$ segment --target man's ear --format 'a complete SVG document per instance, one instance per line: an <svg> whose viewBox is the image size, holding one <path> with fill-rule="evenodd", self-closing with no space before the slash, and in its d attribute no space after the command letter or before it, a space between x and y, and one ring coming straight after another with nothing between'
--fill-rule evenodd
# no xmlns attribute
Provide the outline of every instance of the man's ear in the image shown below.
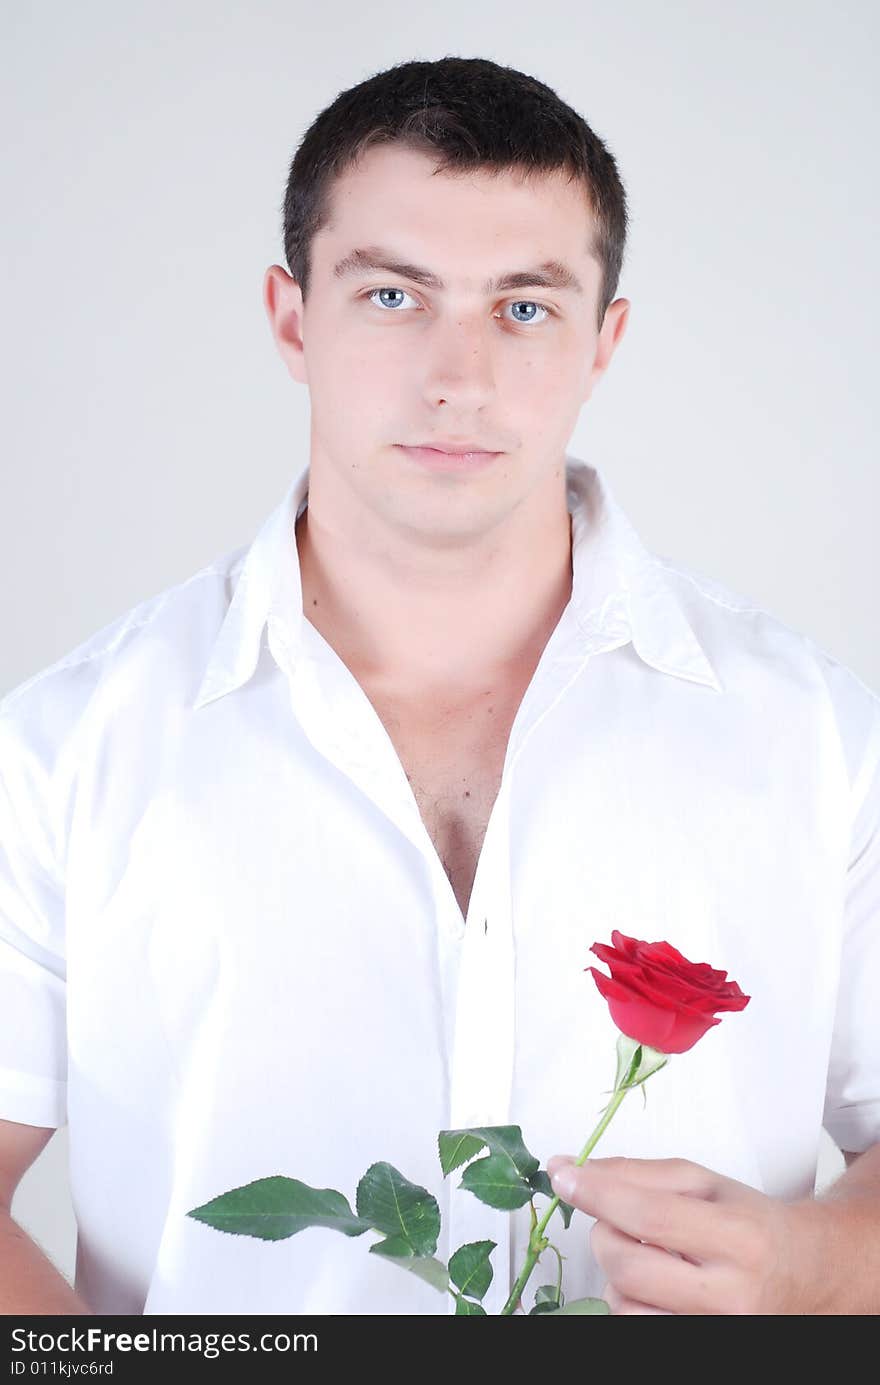
<svg viewBox="0 0 880 1385"><path fill-rule="evenodd" d="M308 383L303 341L303 301L299 284L279 265L275 264L267 268L263 284L263 301L277 348L291 377L301 383Z"/></svg>
<svg viewBox="0 0 880 1385"><path fill-rule="evenodd" d="M606 370L616 349L624 334L628 320L631 301L621 297L610 304L606 310L598 339L595 358L588 379L584 402L590 398L595 387Z"/></svg>

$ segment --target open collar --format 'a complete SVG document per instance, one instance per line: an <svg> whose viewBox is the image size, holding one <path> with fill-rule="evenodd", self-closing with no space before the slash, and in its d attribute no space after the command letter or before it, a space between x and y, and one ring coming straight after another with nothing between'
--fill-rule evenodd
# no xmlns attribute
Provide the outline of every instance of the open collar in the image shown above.
<svg viewBox="0 0 880 1385"><path fill-rule="evenodd" d="M625 620L637 654L655 670L724 691L658 559L645 548L599 469L567 454L566 459L567 502L572 519L572 611L585 636L593 637L607 622ZM255 673L266 623L276 623L284 632L289 656L295 660L301 637L303 620L301 579L295 534L296 519L307 503L309 467L307 463L288 487L279 505L270 513L248 549L227 613L210 653L194 704L195 710L245 684Z"/></svg>

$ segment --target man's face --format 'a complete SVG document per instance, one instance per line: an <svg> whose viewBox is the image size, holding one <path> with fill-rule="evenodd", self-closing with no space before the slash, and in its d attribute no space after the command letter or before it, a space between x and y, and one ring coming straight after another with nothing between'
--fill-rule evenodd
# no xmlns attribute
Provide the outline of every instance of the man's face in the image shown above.
<svg viewBox="0 0 880 1385"><path fill-rule="evenodd" d="M608 309L601 334L596 324L601 265L588 252L592 224L582 185L558 174L524 182L511 174L435 174L432 158L398 145L372 147L357 166L333 185L331 223L312 240L312 274L305 308L297 285L278 265L268 269L263 294L280 352L294 378L308 384L311 410L311 484L420 541L443 546L488 532L542 486L558 489L565 451L580 411L622 334L629 304L621 298ZM454 439L500 454L480 466L454 462L437 470L407 454L402 447ZM534 272L549 261L562 263L581 287L535 286ZM352 265L353 252L370 249L381 268ZM427 285L399 266L429 271L442 285ZM498 288L499 278L528 270L513 287Z"/></svg>

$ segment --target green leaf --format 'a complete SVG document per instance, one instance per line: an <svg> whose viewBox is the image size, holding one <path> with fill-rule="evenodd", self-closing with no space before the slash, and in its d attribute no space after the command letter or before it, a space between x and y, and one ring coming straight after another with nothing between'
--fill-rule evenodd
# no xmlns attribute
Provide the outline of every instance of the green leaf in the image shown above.
<svg viewBox="0 0 880 1385"><path fill-rule="evenodd" d="M378 1162L369 1167L358 1184L356 1199L358 1218L390 1238L394 1247L390 1252L394 1257L406 1253L415 1257L432 1256L436 1249L440 1230L440 1213L438 1203L428 1190L407 1180L399 1171L387 1162Z"/></svg>
<svg viewBox="0 0 880 1385"><path fill-rule="evenodd" d="M605 1315L610 1314L610 1308L605 1300L594 1298L585 1298L577 1300L570 1301L560 1308L552 1310L556 1315Z"/></svg>
<svg viewBox="0 0 880 1385"><path fill-rule="evenodd" d="M509 1158L502 1154L493 1154L470 1164L465 1171L459 1186L471 1192L487 1205L500 1210L512 1210L520 1207L531 1200L533 1192L531 1185L517 1174Z"/></svg>
<svg viewBox="0 0 880 1385"><path fill-rule="evenodd" d="M439 1153L444 1175L471 1158L485 1146L490 1150L489 1156L471 1164L466 1171L459 1186L472 1192L486 1204L502 1210L512 1210L530 1201L532 1189L527 1179L539 1169L539 1162L525 1146L520 1126L511 1125L440 1131L438 1138Z"/></svg>
<svg viewBox="0 0 880 1385"><path fill-rule="evenodd" d="M534 1305L529 1315L533 1315L556 1311L560 1305L557 1286L554 1284L542 1286L537 1290Z"/></svg>
<svg viewBox="0 0 880 1385"><path fill-rule="evenodd" d="M440 1131L438 1138L438 1144L441 1166L444 1177L451 1171L477 1154L485 1146L485 1140L474 1136L466 1131Z"/></svg>
<svg viewBox="0 0 880 1385"><path fill-rule="evenodd" d="M387 1258L444 1293L449 1289L449 1275L446 1268L439 1259L428 1256L413 1256L402 1237L396 1237L377 1242L370 1246L370 1251Z"/></svg>
<svg viewBox="0 0 880 1385"><path fill-rule="evenodd" d="M456 1295L456 1310L455 1315L487 1315L486 1310L478 1303L472 1302L460 1295Z"/></svg>
<svg viewBox="0 0 880 1385"><path fill-rule="evenodd" d="M497 1243L491 1240L464 1244L450 1257L448 1269L450 1278L456 1287L473 1298L482 1299L490 1284L493 1276L493 1269L488 1259Z"/></svg>
<svg viewBox="0 0 880 1385"><path fill-rule="evenodd" d="M337 1230L349 1236L357 1236L371 1228L372 1222L355 1216L346 1198L334 1189L316 1189L296 1179L278 1175L260 1179L228 1191L185 1214L190 1217L229 1234L250 1236L265 1240L285 1239L309 1227L322 1226Z"/></svg>
<svg viewBox="0 0 880 1385"><path fill-rule="evenodd" d="M478 1127L455 1130L440 1131L438 1138L441 1165L444 1176L479 1152L486 1145L491 1155L505 1155L517 1173L524 1179L539 1169L539 1161L524 1145L521 1128L517 1125Z"/></svg>
<svg viewBox="0 0 880 1385"><path fill-rule="evenodd" d="M538 1170L528 1178L528 1182L533 1189L551 1199L556 1196L551 1184L549 1175L546 1170ZM567 1229L575 1208L561 1198L556 1209L563 1218L565 1228Z"/></svg>

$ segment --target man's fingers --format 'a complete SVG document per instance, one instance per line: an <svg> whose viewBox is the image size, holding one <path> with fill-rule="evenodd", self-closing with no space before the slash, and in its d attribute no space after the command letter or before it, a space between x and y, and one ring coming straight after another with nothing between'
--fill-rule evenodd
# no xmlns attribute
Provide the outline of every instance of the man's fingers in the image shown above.
<svg viewBox="0 0 880 1385"><path fill-rule="evenodd" d="M547 1166L551 1174L566 1168L573 1169L575 1173L592 1170L599 1178L604 1173L626 1181L636 1186L674 1192L712 1201L723 1200L748 1186L693 1161L680 1158L646 1159L632 1157L616 1156L589 1159L581 1165L575 1165L573 1156L553 1156Z"/></svg>
<svg viewBox="0 0 880 1385"><path fill-rule="evenodd" d="M694 1262L728 1255L736 1256L742 1232L742 1217L737 1215L737 1203L762 1195L699 1166L681 1160L645 1161L622 1159L608 1159L580 1167L562 1166L554 1176L553 1187L561 1196L597 1219L615 1226L633 1238L676 1251ZM572 1177L574 1186L567 1193L557 1180Z"/></svg>
<svg viewBox="0 0 880 1385"><path fill-rule="evenodd" d="M601 1296L609 1306L612 1315L674 1315L668 1310L651 1306L623 1296L610 1284L606 1284Z"/></svg>
<svg viewBox="0 0 880 1385"><path fill-rule="evenodd" d="M595 1222L590 1234L592 1252L615 1294L638 1305L674 1314L708 1314L713 1312L717 1275L711 1266L691 1263L655 1244L643 1243L625 1234L609 1223Z"/></svg>

